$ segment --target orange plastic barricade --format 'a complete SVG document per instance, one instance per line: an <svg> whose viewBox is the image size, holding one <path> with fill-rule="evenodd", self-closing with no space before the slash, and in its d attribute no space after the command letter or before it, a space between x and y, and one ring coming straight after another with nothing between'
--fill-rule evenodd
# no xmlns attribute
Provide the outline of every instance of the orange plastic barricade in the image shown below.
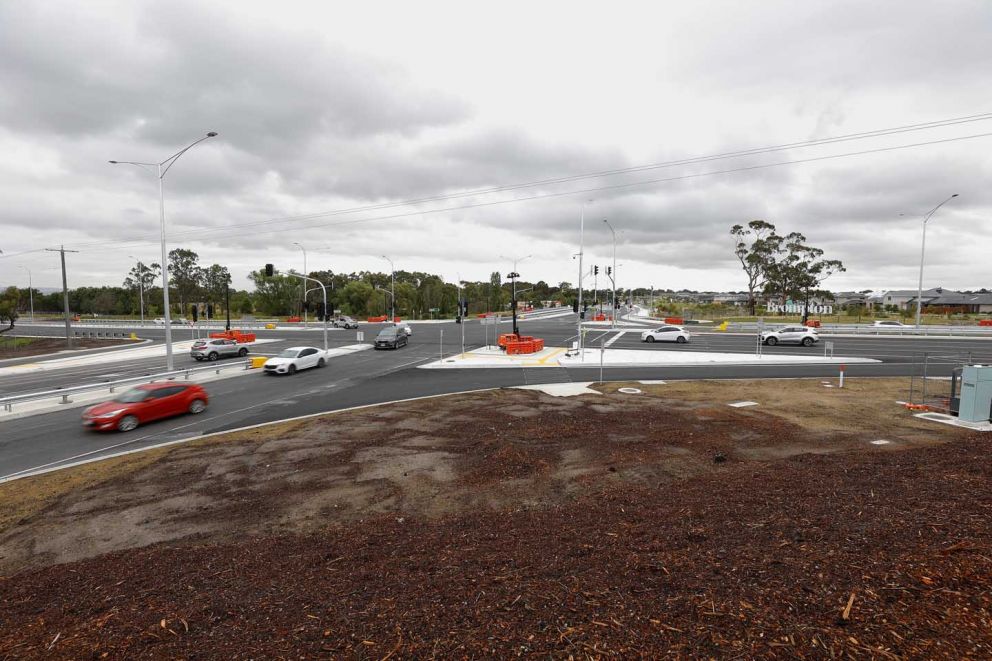
<svg viewBox="0 0 992 661"><path fill-rule="evenodd" d="M985 327L988 326L992 326L992 319L985 319L979 321L977 325Z"/></svg>
<svg viewBox="0 0 992 661"><path fill-rule="evenodd" d="M665 324L680 325L684 324L684 318L678 317L666 317L664 320Z"/></svg>
<svg viewBox="0 0 992 661"><path fill-rule="evenodd" d="M594 317L594 321L606 321L606 316L602 314L599 314Z"/></svg>
<svg viewBox="0 0 992 661"><path fill-rule="evenodd" d="M497 342L498 346L505 348L511 343L517 342L521 339L517 335L512 333L500 335Z"/></svg>
<svg viewBox="0 0 992 661"><path fill-rule="evenodd" d="M387 316L379 316L377 317L369 317L367 318L367 322L372 323L379 323L384 322L387 320Z"/></svg>
<svg viewBox="0 0 992 661"><path fill-rule="evenodd" d="M807 320L806 324L804 324L808 327L817 328L821 327L821 322L818 320Z"/></svg>
<svg viewBox="0 0 992 661"><path fill-rule="evenodd" d="M297 323L302 321L302 318L298 316L292 316L287 319L287 322L292 323Z"/></svg>

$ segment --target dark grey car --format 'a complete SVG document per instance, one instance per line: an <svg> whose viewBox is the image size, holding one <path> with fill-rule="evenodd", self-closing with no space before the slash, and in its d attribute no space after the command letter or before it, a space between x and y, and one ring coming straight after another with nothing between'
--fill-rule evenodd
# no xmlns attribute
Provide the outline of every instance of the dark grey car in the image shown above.
<svg viewBox="0 0 992 661"><path fill-rule="evenodd" d="M397 349L408 344L408 338L407 334L396 327L388 327L381 330L375 339L374 349Z"/></svg>

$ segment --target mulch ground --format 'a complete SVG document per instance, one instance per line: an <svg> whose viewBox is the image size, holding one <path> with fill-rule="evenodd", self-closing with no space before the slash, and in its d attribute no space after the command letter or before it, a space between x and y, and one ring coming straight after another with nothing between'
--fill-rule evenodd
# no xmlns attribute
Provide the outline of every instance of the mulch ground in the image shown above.
<svg viewBox="0 0 992 661"><path fill-rule="evenodd" d="M520 656L567 658L633 657L816 658L992 658L992 479L987 436L975 435L939 446L897 452L806 454L644 487L603 482L550 508L488 510L434 519L385 515L342 523L317 534L250 538L222 545L186 541L126 551L0 578L0 658L229 659L268 658L500 658ZM497 448L485 457L492 473L513 476L530 460Z"/></svg>

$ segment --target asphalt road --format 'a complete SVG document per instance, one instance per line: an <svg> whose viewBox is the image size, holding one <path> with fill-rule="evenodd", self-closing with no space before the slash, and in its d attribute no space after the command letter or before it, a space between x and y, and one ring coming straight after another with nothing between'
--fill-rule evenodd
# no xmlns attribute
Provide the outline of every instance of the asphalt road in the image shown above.
<svg viewBox="0 0 992 661"><path fill-rule="evenodd" d="M82 429L77 408L0 423L0 477L219 431L342 408L459 391L561 381L598 381L599 367L571 368L420 370L416 366L460 351L463 329L466 349L482 346L498 332L509 332L509 323L495 329L474 320L465 324L415 324L410 345L397 351L365 351L332 359L325 369L304 371L292 377L268 377L257 372L207 383L211 406L201 416L186 416L153 423L124 434L96 434ZM949 373L953 365L968 359L992 362L992 340L858 336L831 338L836 356L869 357L883 361L876 364L852 364L847 367L847 376L902 376L916 372L924 354L945 356L930 367L931 373ZM0 395L50 389L162 371L164 358L152 358L129 363L113 362L27 374L0 375ZM630 380L710 378L836 377L836 366L724 366L677 368L640 367L605 368L606 380ZM608 343L610 348L637 348L658 351L709 351L754 353L754 335L696 334L689 345L640 343L640 329L594 328L587 335L587 347ZM521 321L521 332L544 338L548 345L566 346L575 339L575 317ZM276 341L257 346L259 353L275 353L288 346L322 343L322 332L316 328L305 331L293 330L257 331L258 336ZM823 346L809 347L763 347L765 354L823 355ZM329 348L356 343L356 331L329 330ZM141 329L139 335L161 344L165 333L162 329ZM61 327L21 327L22 332L59 335ZM199 365L186 354L176 353L176 366ZM372 339L380 325L362 324L366 342ZM188 339L182 332L174 339Z"/></svg>

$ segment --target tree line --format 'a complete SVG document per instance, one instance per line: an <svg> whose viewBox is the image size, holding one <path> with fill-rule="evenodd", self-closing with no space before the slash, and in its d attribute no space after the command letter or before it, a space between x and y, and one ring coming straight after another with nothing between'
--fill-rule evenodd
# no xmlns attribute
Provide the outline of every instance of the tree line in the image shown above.
<svg viewBox="0 0 992 661"><path fill-rule="evenodd" d="M228 268L219 264L201 265L197 252L182 247L169 252L170 306L172 315L191 318L193 305L201 317L209 308L215 318L224 317L229 303L232 319L247 315L263 316L316 315L321 312L322 292L313 282L303 285L300 278L278 271L267 277L262 268L247 275L254 285L254 291L231 288L232 278ZM512 296L512 283L503 280L501 272L492 272L488 280L447 283L438 275L424 272L399 270L395 272L395 308L397 315L407 318L451 317L457 314L459 301L464 301L470 314L508 310ZM86 316L138 316L143 308L146 319L160 316L164 313L160 264L138 262L128 271L120 286L78 287L68 291L70 313ZM329 311L361 318L388 314L391 309L392 274L372 271L337 273L331 270L317 270L306 274L326 285ZM578 293L570 282L551 284L544 281L518 280L516 285L519 301L555 301L570 306ZM10 324L28 311L30 298L28 288L10 287L0 295L0 323ZM34 289L34 307L37 314L62 314L62 292L43 293ZM587 279L584 286L586 301L593 301ZM648 294L645 288L633 293L642 296Z"/></svg>

